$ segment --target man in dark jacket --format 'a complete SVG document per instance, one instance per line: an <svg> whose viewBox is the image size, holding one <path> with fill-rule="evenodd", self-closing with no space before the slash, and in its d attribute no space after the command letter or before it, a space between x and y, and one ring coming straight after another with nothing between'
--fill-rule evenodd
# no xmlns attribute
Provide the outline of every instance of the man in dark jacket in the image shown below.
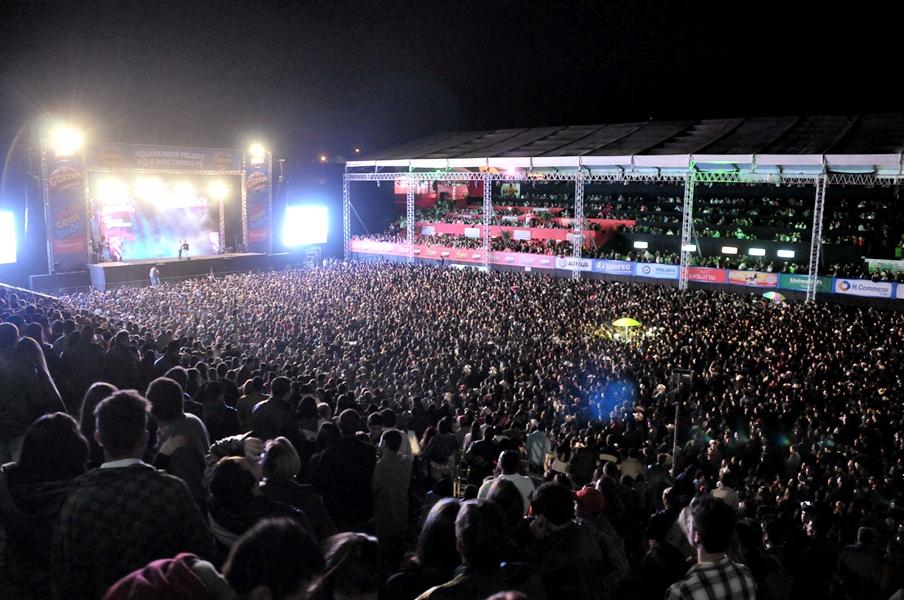
<svg viewBox="0 0 904 600"><path fill-rule="evenodd" d="M285 377L276 377L271 384L271 398L260 402L252 409L251 424L254 436L263 440L267 440L282 436L290 440L295 448L301 447L294 409L289 403L289 399L291 388L291 381Z"/></svg>
<svg viewBox="0 0 904 600"><path fill-rule="evenodd" d="M123 330L118 332L110 349L106 353L104 361L104 380L120 389L141 389L141 384L137 360L130 343L128 331Z"/></svg>
<svg viewBox="0 0 904 600"><path fill-rule="evenodd" d="M54 540L52 564L56 591L60 596L73 599L91 599L100 597L110 585L125 575L155 559L188 551L203 557L212 557L213 541L201 513L184 482L177 478L158 471L141 461L147 445L147 401L134 391L121 391L101 402L95 411L97 426L95 437L103 448L107 462L76 480L74 489L63 506Z"/></svg>
<svg viewBox="0 0 904 600"><path fill-rule="evenodd" d="M368 522L372 519L374 508L372 481L376 460L375 448L355 436L360 424L359 417L353 409L346 409L339 415L338 424L342 438L334 446L326 449L320 456L313 468L312 482L321 494L325 505L340 532L369 530Z"/></svg>
<svg viewBox="0 0 904 600"><path fill-rule="evenodd" d="M15 460L26 430L31 422L31 413L28 396L27 373L14 358L14 348L18 338L18 331L15 326L9 323L0 323L0 465Z"/></svg>

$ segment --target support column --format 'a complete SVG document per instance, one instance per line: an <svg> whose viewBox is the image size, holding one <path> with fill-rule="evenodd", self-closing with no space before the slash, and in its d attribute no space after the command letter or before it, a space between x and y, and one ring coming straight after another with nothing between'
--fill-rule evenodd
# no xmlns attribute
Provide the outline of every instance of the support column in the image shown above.
<svg viewBox="0 0 904 600"><path fill-rule="evenodd" d="M686 177L683 204L680 256L679 283L679 290L688 290L688 272L690 253L687 248L691 243L691 233L693 229L693 213L694 195L696 180L695 172L692 166Z"/></svg>
<svg viewBox="0 0 904 600"><path fill-rule="evenodd" d="M583 232L584 226L584 190L585 182L583 173L578 171L575 182L574 207L572 237L574 263L572 269L572 278L576 280L580 279L581 273L579 267L582 256L582 248L584 240Z"/></svg>
<svg viewBox="0 0 904 600"><path fill-rule="evenodd" d="M483 225L482 232L482 252L483 250L482 263L484 268L489 268L490 246L490 227L492 214L493 210L492 205L492 197L493 181L489 173L484 173L483 178L483 206L482 221Z"/></svg>
<svg viewBox="0 0 904 600"><path fill-rule="evenodd" d="M414 263L414 244L415 222L415 189L418 181L412 178L407 180L406 213L407 249L407 263Z"/></svg>
<svg viewBox="0 0 904 600"><path fill-rule="evenodd" d="M816 189L811 234L811 246L809 258L809 265L806 296L806 301L815 301L818 282L818 273L822 241L823 217L827 179L826 174L822 173L816 177L815 182Z"/></svg>
<svg viewBox="0 0 904 600"><path fill-rule="evenodd" d="M343 225L343 240L344 260L347 261L350 259L350 194L348 174L344 172L342 186L342 203Z"/></svg>

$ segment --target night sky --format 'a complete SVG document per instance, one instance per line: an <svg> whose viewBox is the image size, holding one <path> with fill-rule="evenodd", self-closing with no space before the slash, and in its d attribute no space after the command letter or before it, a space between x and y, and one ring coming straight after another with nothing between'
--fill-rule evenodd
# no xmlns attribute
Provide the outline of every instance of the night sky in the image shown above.
<svg viewBox="0 0 904 600"><path fill-rule="evenodd" d="M897 20L886 4L761 3L624 0L613 2L311 2L214 0L73 1L3 0L0 4L0 140L6 149L20 128L27 133L40 115L53 112L88 126L90 137L115 141L243 148L252 137L266 140L279 156L306 162L320 153L349 156L353 148L378 149L428 133L469 129L614 122L629 120L799 114L833 114L901 111L896 88L902 66Z"/></svg>

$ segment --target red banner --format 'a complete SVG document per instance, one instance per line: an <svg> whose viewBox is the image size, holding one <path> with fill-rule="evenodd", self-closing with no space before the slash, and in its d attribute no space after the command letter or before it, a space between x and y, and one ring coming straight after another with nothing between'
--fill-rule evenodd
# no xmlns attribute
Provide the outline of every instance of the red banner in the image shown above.
<svg viewBox="0 0 904 600"><path fill-rule="evenodd" d="M700 267L688 267L688 280L691 281L719 284L726 284L726 271L721 269Z"/></svg>

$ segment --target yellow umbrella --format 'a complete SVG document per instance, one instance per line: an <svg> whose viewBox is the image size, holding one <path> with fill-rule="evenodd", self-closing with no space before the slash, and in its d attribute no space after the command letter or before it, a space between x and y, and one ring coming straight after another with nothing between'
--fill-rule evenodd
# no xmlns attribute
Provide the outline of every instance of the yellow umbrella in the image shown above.
<svg viewBox="0 0 904 600"><path fill-rule="evenodd" d="M632 318L624 317L626 318L621 318L614 321L613 325L617 327L623 327L625 330L625 337L627 340L628 334L628 327L637 327L642 324L638 321Z"/></svg>

